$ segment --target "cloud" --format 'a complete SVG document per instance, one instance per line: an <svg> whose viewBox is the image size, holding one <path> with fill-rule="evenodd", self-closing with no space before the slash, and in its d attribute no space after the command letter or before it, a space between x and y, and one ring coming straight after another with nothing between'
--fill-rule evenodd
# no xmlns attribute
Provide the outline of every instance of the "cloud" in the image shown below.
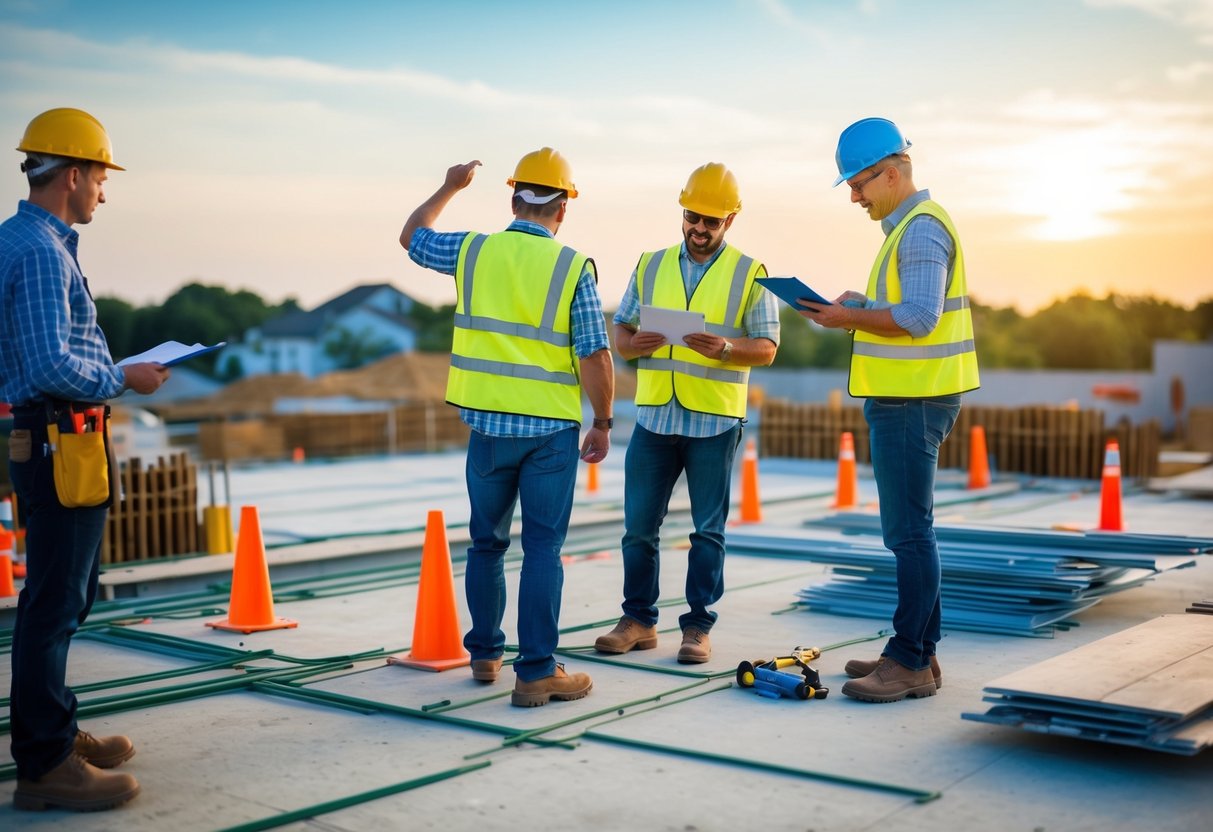
<svg viewBox="0 0 1213 832"><path fill-rule="evenodd" d="M1195 61L1183 66L1169 67L1166 72L1168 80L1179 85L1188 85L1196 83L1200 78L1213 74L1213 62L1205 61Z"/></svg>
<svg viewBox="0 0 1213 832"><path fill-rule="evenodd" d="M1204 45L1213 46L1213 0L1085 0L1086 4L1093 8L1133 8L1195 31L1198 42Z"/></svg>

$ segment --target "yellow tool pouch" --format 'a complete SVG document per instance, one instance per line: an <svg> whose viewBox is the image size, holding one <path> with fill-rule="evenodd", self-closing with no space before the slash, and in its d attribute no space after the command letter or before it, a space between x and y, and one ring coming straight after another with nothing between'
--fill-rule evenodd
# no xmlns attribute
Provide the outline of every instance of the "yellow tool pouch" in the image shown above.
<svg viewBox="0 0 1213 832"><path fill-rule="evenodd" d="M109 503L111 494L108 449L108 407L94 409L98 414L93 423L77 431L61 430L61 422L56 420L48 422L48 438L52 454L54 481L59 502L66 508L100 507ZM67 423L77 429L84 423L79 417L83 414L69 412ZM73 424L71 418L74 414L77 421Z"/></svg>

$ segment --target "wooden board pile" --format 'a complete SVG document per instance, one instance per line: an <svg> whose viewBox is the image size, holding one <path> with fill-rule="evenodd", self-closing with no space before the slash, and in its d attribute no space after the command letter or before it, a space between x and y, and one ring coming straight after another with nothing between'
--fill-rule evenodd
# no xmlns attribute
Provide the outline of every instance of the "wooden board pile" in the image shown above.
<svg viewBox="0 0 1213 832"><path fill-rule="evenodd" d="M964 719L1046 733L1192 756L1213 745L1213 617L1197 614L1166 615L992 681L985 688L984 701L995 704L985 713L962 713Z"/></svg>

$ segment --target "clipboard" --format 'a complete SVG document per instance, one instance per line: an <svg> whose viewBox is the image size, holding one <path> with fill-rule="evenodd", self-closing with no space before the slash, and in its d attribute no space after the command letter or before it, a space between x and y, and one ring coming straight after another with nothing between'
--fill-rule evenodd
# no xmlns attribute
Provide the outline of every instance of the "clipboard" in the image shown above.
<svg viewBox="0 0 1213 832"><path fill-rule="evenodd" d="M811 301L815 304L825 306L834 305L796 277L788 276L775 276L773 277L759 277L754 280L770 291L794 309L799 310L805 308L796 301L801 298Z"/></svg>
<svg viewBox="0 0 1213 832"><path fill-rule="evenodd" d="M705 332L705 317L703 313L679 309L671 309L645 305L641 305L639 311L640 330L661 333L670 344L682 345L684 335Z"/></svg>
<svg viewBox="0 0 1213 832"><path fill-rule="evenodd" d="M226 345L225 340L209 347L198 343L188 346L176 341L167 341L139 354L125 358L121 361L117 362L117 366L124 366L130 364L148 362L158 363L166 367L171 367L190 359L200 356L219 349Z"/></svg>

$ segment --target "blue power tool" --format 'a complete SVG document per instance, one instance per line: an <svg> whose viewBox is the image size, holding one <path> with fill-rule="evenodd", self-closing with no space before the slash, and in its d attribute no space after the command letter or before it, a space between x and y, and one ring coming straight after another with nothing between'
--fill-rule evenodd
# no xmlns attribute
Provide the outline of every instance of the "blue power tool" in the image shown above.
<svg viewBox="0 0 1213 832"><path fill-rule="evenodd" d="M752 687L758 695L768 698L826 699L829 689L822 686L819 673L807 663L821 655L818 648L797 648L788 656L741 662L737 670L737 681L740 687ZM782 672L787 666L800 668L800 674Z"/></svg>

